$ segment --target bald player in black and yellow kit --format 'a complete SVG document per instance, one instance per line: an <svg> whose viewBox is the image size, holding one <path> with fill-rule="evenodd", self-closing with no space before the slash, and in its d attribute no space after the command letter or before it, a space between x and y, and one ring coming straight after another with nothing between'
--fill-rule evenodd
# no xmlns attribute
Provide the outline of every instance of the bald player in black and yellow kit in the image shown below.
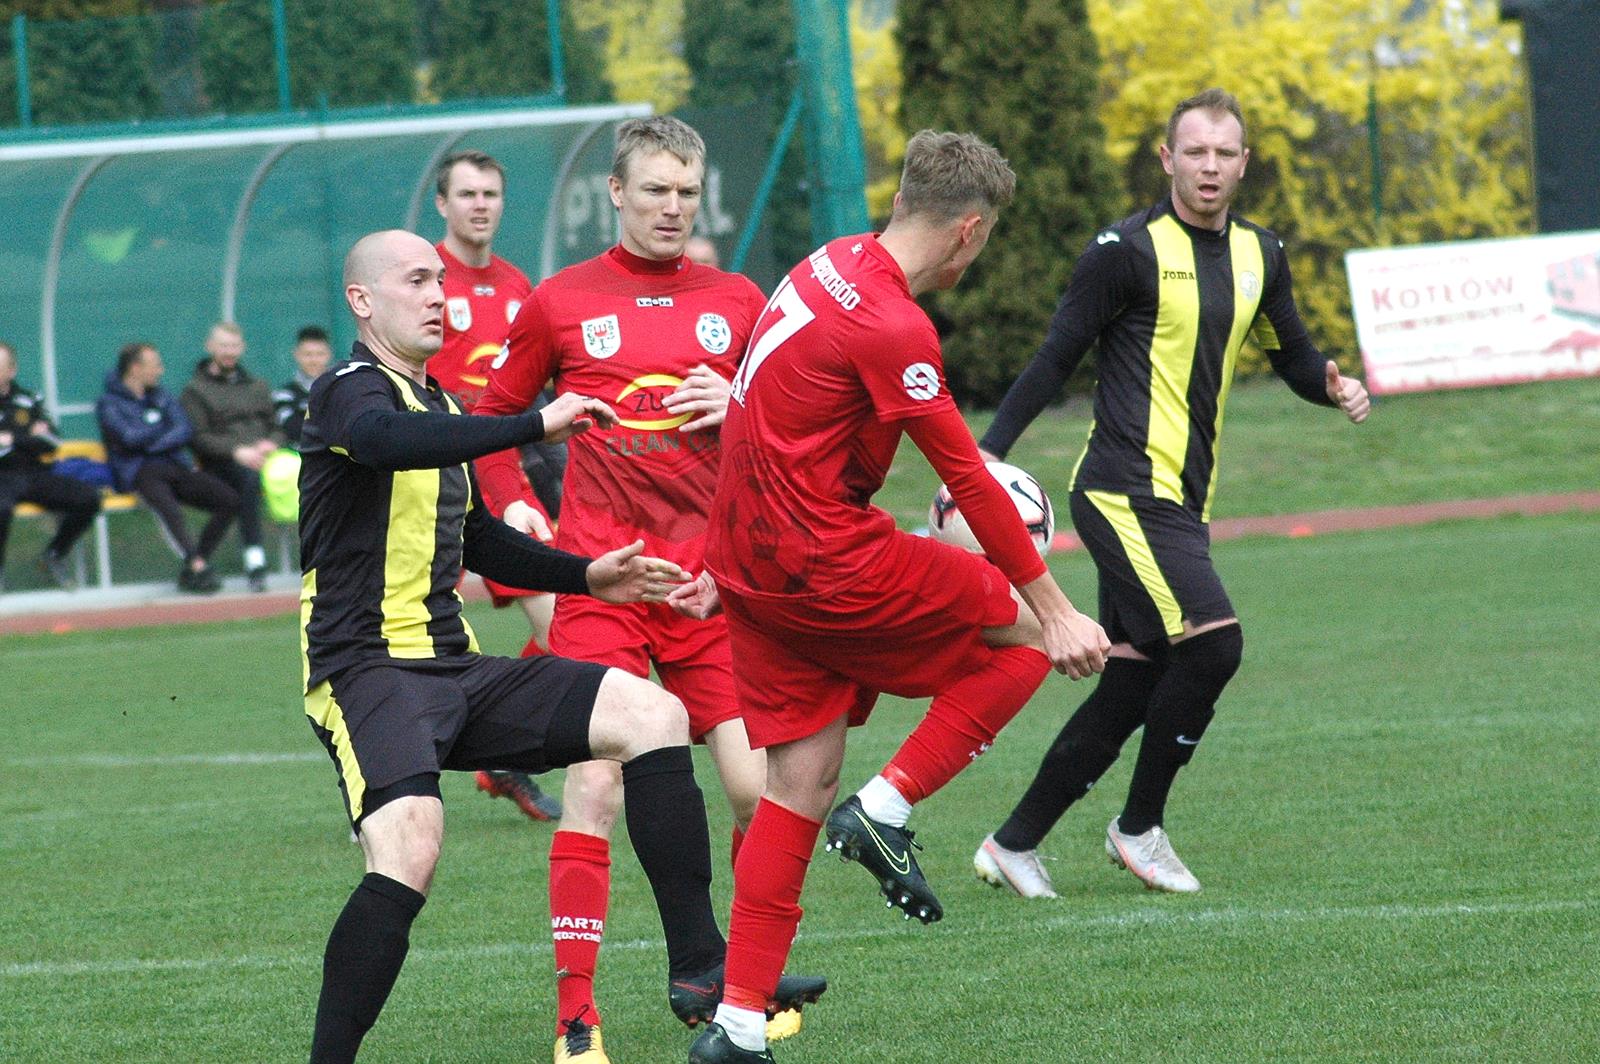
<svg viewBox="0 0 1600 1064"><path fill-rule="evenodd" d="M366 873L333 927L327 946L310 1060L317 1063L351 1061L389 994L406 955L410 924L424 905L444 832L439 771L502 767L534 772L599 758L623 762L625 815L631 840L652 887L666 932L670 979L719 964L726 947L709 905L710 861L703 797L694 781L685 708L672 694L626 672L551 656L511 659L481 656L455 590L462 565L513 586L595 596L609 602L659 601L687 577L674 563L642 556L640 541L592 560L550 548L488 516L467 463L479 456L534 440L559 441L614 416L598 399L566 394L540 411L502 418L467 417L423 370L443 340L443 263L431 244L409 233L389 230L362 238L345 260L345 291L360 337L349 361L331 367L312 387L302 439L301 505L302 603L306 713L333 760L346 808L366 855Z"/></svg>
<svg viewBox="0 0 1600 1064"><path fill-rule="evenodd" d="M1049 880L1033 852L1069 805L1082 796L1115 760L1125 740L1142 724L1144 733L1125 809L1107 828L1106 850L1113 863L1128 868L1152 889L1192 893L1200 884L1173 852L1162 826L1166 799L1177 772L1188 762L1213 715L1215 702L1240 662L1243 642L1238 619L1211 561L1208 525L1223 411L1239 350L1252 333L1290 389L1311 403L1341 408L1354 423L1365 419L1370 406L1361 382L1345 377L1313 345L1295 307L1286 254L1274 234L1230 213L1229 206L1248 161L1242 114L1234 96L1214 88L1176 106L1159 156L1172 179L1170 197L1098 233L1078 261L1044 344L1006 396L980 447L990 459L1002 457L1098 340L1093 426L1071 484L1070 509L1075 527L1097 566L1101 622L1114 645L1096 690L1064 727L1014 813L974 855L980 876L1026 896L1050 895Z"/></svg>

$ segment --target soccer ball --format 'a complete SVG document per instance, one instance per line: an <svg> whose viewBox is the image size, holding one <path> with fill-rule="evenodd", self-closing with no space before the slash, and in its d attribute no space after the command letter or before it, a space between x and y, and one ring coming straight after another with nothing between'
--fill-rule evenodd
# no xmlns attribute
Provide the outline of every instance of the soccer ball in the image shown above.
<svg viewBox="0 0 1600 1064"><path fill-rule="evenodd" d="M1020 468L1003 462L987 462L987 469L1007 492L1040 555L1049 554L1055 530L1054 514L1050 500L1036 479ZM982 549L946 486L941 483L929 509L929 533L938 540L971 551L981 553Z"/></svg>

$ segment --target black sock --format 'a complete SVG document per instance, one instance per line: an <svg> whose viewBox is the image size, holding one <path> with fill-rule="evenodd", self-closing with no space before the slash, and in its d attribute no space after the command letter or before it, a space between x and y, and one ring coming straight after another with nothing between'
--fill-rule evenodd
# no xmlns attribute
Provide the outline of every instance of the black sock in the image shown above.
<svg viewBox="0 0 1600 1064"><path fill-rule="evenodd" d="M1241 628L1235 623L1186 639L1172 646L1168 667L1152 695L1149 712L1125 807L1119 818L1119 829L1127 834L1139 835L1163 823L1165 803L1178 771L1189 761L1214 714L1215 703L1240 663L1243 644Z"/></svg>
<svg viewBox="0 0 1600 1064"><path fill-rule="evenodd" d="M362 1038L375 1022L395 982L407 953L410 926L426 900L424 895L399 882L377 873L367 873L351 896L332 929L325 952L323 980L315 1021L311 1064L346 1064L355 1060Z"/></svg>
<svg viewBox="0 0 1600 1064"><path fill-rule="evenodd" d="M1070 718L1046 754L1030 786L1010 816L994 836L1000 846L1010 850L1035 850L1070 805L1083 796L1115 761L1126 739L1144 722L1151 695L1165 667L1153 661L1116 657L1109 659L1094 691Z"/></svg>
<svg viewBox="0 0 1600 1064"><path fill-rule="evenodd" d="M624 810L631 843L652 887L666 938L670 977L677 978L699 975L723 961L727 947L713 914L710 897L712 875L709 837L703 796L694 778L692 757L687 746L658 748L623 764Z"/></svg>

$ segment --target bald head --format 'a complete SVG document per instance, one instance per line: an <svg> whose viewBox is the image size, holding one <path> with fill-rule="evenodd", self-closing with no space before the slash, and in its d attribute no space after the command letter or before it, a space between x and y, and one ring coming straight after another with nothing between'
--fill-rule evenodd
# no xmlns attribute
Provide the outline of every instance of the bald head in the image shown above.
<svg viewBox="0 0 1600 1064"><path fill-rule="evenodd" d="M368 234L357 241L347 254L343 268L343 284L347 287L354 285L373 285L386 269L418 253L434 254L433 246L423 238L406 230L392 229Z"/></svg>
<svg viewBox="0 0 1600 1064"><path fill-rule="evenodd" d="M403 229L372 233L358 240L344 259L345 297L357 324L358 337L368 348L386 362L394 358L419 374L427 359L438 351L443 341L443 263L432 243Z"/></svg>

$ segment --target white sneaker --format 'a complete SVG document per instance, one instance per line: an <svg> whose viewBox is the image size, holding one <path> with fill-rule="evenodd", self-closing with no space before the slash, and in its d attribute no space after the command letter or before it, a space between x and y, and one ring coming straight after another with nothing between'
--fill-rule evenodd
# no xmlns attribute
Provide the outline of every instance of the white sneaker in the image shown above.
<svg viewBox="0 0 1600 1064"><path fill-rule="evenodd" d="M973 863L978 877L996 887L1005 887L1023 898L1057 898L1050 877L1042 865L1037 850L1013 851L1000 846L991 834L986 837L974 856Z"/></svg>
<svg viewBox="0 0 1600 1064"><path fill-rule="evenodd" d="M1201 885L1174 852L1165 831L1157 825L1141 835L1128 835L1119 830L1117 817L1107 827L1106 852L1111 863L1131 871L1148 889L1180 893L1200 892Z"/></svg>

